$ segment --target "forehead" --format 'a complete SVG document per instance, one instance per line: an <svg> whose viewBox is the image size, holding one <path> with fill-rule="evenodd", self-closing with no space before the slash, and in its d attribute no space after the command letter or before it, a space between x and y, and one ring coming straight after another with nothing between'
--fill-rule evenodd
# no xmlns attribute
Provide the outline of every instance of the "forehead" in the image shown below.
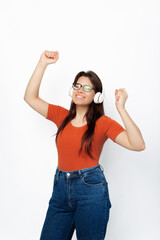
<svg viewBox="0 0 160 240"><path fill-rule="evenodd" d="M88 77L82 76L77 80L77 83L79 83L83 85L88 85L93 86L93 85Z"/></svg>

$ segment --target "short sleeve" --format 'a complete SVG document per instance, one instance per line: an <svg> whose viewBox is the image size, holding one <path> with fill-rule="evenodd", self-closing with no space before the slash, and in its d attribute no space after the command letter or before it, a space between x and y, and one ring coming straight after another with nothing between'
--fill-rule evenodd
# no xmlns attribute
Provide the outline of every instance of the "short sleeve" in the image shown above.
<svg viewBox="0 0 160 240"><path fill-rule="evenodd" d="M59 125L65 118L68 114L69 112L70 111L65 108L61 106L52 104L49 103L48 106L48 110L46 119L47 119L55 123L57 126L58 127Z"/></svg>
<svg viewBox="0 0 160 240"><path fill-rule="evenodd" d="M107 116L103 116L102 118L103 124L102 122L103 126L102 124L103 127L102 128L104 132L105 138L105 139L109 138L113 141L115 142L116 137L122 132L127 130L123 128L119 123Z"/></svg>

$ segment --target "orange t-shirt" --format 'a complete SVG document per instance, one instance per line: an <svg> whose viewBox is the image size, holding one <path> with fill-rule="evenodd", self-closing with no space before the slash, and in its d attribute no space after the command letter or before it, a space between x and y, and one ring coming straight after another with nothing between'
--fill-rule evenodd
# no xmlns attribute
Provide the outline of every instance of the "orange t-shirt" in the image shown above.
<svg viewBox="0 0 160 240"><path fill-rule="evenodd" d="M63 171L73 171L91 167L95 166L99 164L99 160L103 145L109 137L114 142L118 134L125 130L119 123L107 116L101 116L96 122L92 142L92 148L91 155L97 160L91 159L87 153L83 151L85 143L84 143L81 154L78 156L78 152L81 146L81 139L84 133L88 128L87 124L81 127L77 127L73 126L71 122L66 125L62 132L59 133L57 140L58 162L58 168ZM55 123L58 128L70 111L60 105L49 104L48 111L46 119L50 120Z"/></svg>

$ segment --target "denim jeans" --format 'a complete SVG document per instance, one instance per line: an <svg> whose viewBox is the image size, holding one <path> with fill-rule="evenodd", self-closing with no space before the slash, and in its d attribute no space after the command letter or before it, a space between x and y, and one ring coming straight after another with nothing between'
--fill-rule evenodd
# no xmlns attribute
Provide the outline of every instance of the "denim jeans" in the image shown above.
<svg viewBox="0 0 160 240"><path fill-rule="evenodd" d="M93 167L74 171L70 171L66 172L61 170L57 168L54 177L52 195L49 201L48 208L43 226L41 233L40 240L71 240L73 235L74 229L76 230L76 235L78 240L104 240L106 233L109 216L110 209L112 205L111 204L109 196L108 183L105 177L102 166L99 164Z"/></svg>

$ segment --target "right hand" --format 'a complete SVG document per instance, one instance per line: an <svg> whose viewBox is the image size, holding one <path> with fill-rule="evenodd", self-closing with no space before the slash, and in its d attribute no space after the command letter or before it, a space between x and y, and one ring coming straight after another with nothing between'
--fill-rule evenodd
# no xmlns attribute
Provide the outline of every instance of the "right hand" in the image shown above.
<svg viewBox="0 0 160 240"><path fill-rule="evenodd" d="M59 58L59 54L58 51L49 51L45 50L42 54L39 61L40 62L46 65L55 63L58 59Z"/></svg>

